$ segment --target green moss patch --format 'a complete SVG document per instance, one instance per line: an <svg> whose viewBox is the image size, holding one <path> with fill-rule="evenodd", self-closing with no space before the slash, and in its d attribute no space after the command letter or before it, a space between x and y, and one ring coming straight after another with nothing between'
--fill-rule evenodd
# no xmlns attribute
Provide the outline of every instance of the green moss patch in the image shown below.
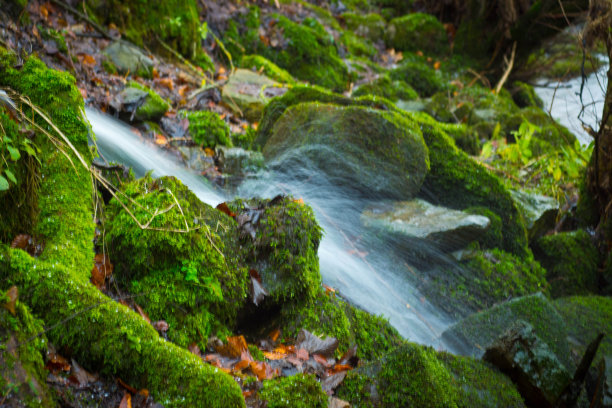
<svg viewBox="0 0 612 408"><path fill-rule="evenodd" d="M244 55L240 61L240 65L242 68L253 69L258 72L262 71L266 76L281 83L291 84L295 84L296 80L286 70L279 67L277 65L261 55Z"/></svg>
<svg viewBox="0 0 612 408"><path fill-rule="evenodd" d="M403 81L392 81L386 74L373 82L365 84L360 86L353 92L352 96L355 97L369 95L382 97L390 100L394 102L398 100L408 101L418 99L418 95L412 87Z"/></svg>
<svg viewBox="0 0 612 408"><path fill-rule="evenodd" d="M208 147L213 148L219 145L232 146L229 127L225 121L216 113L211 111L191 111L182 113L189 121L189 132L193 141L203 148Z"/></svg>
<svg viewBox="0 0 612 408"><path fill-rule="evenodd" d="M135 117L139 120L144 121L150 120L152 121L159 120L171 107L169 103L153 90L135 81L131 81L127 84L127 88L135 88L145 92L147 95L144 103L137 108Z"/></svg>
<svg viewBox="0 0 612 408"><path fill-rule="evenodd" d="M396 80L402 80L414 88L421 97L429 97L438 92L445 90L448 86L444 78L444 74L440 71L435 69L426 62L423 58L415 56L413 57L407 55L404 61L396 68L390 71L391 79Z"/></svg>
<svg viewBox="0 0 612 408"><path fill-rule="evenodd" d="M327 408L327 395L322 389L320 384L314 375L310 374L298 374L293 376L270 380L264 382L263 387L259 392L261 399L267 402L269 408Z"/></svg>
<svg viewBox="0 0 612 408"><path fill-rule="evenodd" d="M427 54L438 54L447 51L449 48L447 35L444 27L436 17L428 14L420 13L414 13L399 17L390 21L386 34L386 42L388 47L398 50L415 52L421 51Z"/></svg>

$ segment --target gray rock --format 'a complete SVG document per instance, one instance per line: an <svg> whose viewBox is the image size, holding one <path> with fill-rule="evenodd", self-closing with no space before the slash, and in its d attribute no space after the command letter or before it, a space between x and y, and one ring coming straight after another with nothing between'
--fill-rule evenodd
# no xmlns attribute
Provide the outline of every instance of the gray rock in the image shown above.
<svg viewBox="0 0 612 408"><path fill-rule="evenodd" d="M510 190L512 197L524 218L526 226L528 230L530 242L542 236L551 229L554 228L559 209L559 203L553 198L523 191L514 190Z"/></svg>
<svg viewBox="0 0 612 408"><path fill-rule="evenodd" d="M222 93L222 99L224 103L237 114L242 114L248 121L259 121L264 107L272 97L282 95L287 89L266 76L246 69L237 69L229 78L227 83L223 86Z"/></svg>
<svg viewBox="0 0 612 408"><path fill-rule="evenodd" d="M279 170L297 177L311 176L310 169L316 169L321 182L328 182L369 197L410 199L418 192L429 169L429 153L417 124L394 112L387 112L354 106L348 107L315 103L305 103L292 106L286 110L273 126L271 134L263 149L264 156Z"/></svg>
<svg viewBox="0 0 612 408"><path fill-rule="evenodd" d="M189 168L199 173L204 173L215 167L214 159L206 154L199 146L181 146L177 148L181 154L183 158L185 165Z"/></svg>
<svg viewBox="0 0 612 408"><path fill-rule="evenodd" d="M571 379L567 370L550 349L547 344L536 335L532 326L525 321L519 320L486 350L483 359L498 367L501 371L509 375L529 406L546 407L551 407Z"/></svg>
<svg viewBox="0 0 612 408"><path fill-rule="evenodd" d="M216 151L217 155L217 159L221 172L227 175L239 176L248 173L256 172L264 167L264 160L263 155L259 152L252 151L237 147L217 146Z"/></svg>
<svg viewBox="0 0 612 408"><path fill-rule="evenodd" d="M124 74L131 73L146 78L151 77L154 62L137 47L125 41L115 41L102 52L117 69L119 73Z"/></svg>
<svg viewBox="0 0 612 408"><path fill-rule="evenodd" d="M451 252L463 248L486 231L490 224L490 220L484 216L471 214L461 211L435 206L421 199L417 199L409 201L382 203L366 208L362 214L361 219L364 226L380 231L390 233L396 236L405 237L407 241L418 240L425 240L446 251Z"/></svg>

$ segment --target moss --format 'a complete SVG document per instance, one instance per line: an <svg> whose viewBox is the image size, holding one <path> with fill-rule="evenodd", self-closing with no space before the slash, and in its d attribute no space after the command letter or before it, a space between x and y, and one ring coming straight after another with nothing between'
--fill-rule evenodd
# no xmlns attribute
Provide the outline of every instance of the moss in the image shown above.
<svg viewBox="0 0 612 408"><path fill-rule="evenodd" d="M408 101L418 99L418 95L414 89L403 81L392 81L389 76L385 75L380 77L373 82L359 86L351 95L354 97L369 95L382 97L394 102L398 100Z"/></svg>
<svg viewBox="0 0 612 408"><path fill-rule="evenodd" d="M439 22L435 16L422 13L413 13L400 17L396 18L390 21L386 34L386 42L388 47L403 51L410 51L412 52L421 51L427 54L438 54L446 52L449 48L446 31L443 25Z"/></svg>
<svg viewBox="0 0 612 408"><path fill-rule="evenodd" d="M534 247L534 254L547 271L546 278L550 282L551 294L555 297L583 294L597 293L599 287L598 282L598 274L599 254L589 233L583 230L564 232L539 238Z"/></svg>
<svg viewBox="0 0 612 408"><path fill-rule="evenodd" d="M509 192L497 177L455 147L452 141L444 131L440 124L424 113L405 113L420 125L423 132L423 136L430 152L430 171L425 179L420 195L429 201L457 209L463 209L475 206L487 207L502 219L503 227L503 244L502 249L519 256L524 256L528 254L526 232L524 222Z"/></svg>
<svg viewBox="0 0 612 408"><path fill-rule="evenodd" d="M503 226L501 217L489 209L484 207L471 207L464 210L467 212L473 214L485 216L490 220L490 225L486 232L478 238L478 243L480 248L487 249L500 248L503 244L503 236L502 232Z"/></svg>
<svg viewBox="0 0 612 408"><path fill-rule="evenodd" d="M221 212L203 203L177 179L164 177L156 180L149 177L125 184L123 193L131 200L126 203L132 214L143 226L150 221L148 229L142 229L114 198L107 207L105 227L109 255L115 266L115 276L120 285L139 295L138 302L153 320L166 320L170 326L168 337L182 347L196 341L202 349L206 346L206 340L211 334L224 333L233 325L238 311L245 302L247 286L246 270L238 265L236 254L237 225Z"/></svg>
<svg viewBox="0 0 612 408"><path fill-rule="evenodd" d="M573 348L575 358L580 358L584 353L589 343L595 339L599 333L604 333L604 337L598 350L594 365L596 365L601 357L608 356L612 353L612 300L610 297L594 296L573 296L556 299L554 304L559 313L567 324L568 333L573 341L569 344Z"/></svg>
<svg viewBox="0 0 612 408"><path fill-rule="evenodd" d="M108 58L104 58L103 60L102 58L101 64L106 73L111 74L109 75L114 75L118 74L118 71L116 66Z"/></svg>
<svg viewBox="0 0 612 408"><path fill-rule="evenodd" d="M305 329L317 334L336 338L339 342L338 351L341 355L356 344L357 348L357 355L360 359L373 360L381 357L405 341L384 317L372 315L351 305L334 294L319 292L315 298L298 304L294 306L287 306L282 309L279 323L285 338L294 338L301 329Z"/></svg>
<svg viewBox="0 0 612 408"><path fill-rule="evenodd" d="M356 370L349 372L343 383L337 391L339 398L350 401L351 406L358 408L367 407L386 407L390 408L411 407L456 407L460 396L459 391L454 385L452 375L438 359L435 351L431 348L410 343L406 343L395 350L379 361L365 365Z"/></svg>
<svg viewBox="0 0 612 408"><path fill-rule="evenodd" d="M391 79L396 80L402 80L414 88L421 97L429 97L438 92L446 89L448 86L445 81L442 74L439 70L435 70L431 67L421 58L416 57L414 58L408 58L397 67L390 72Z"/></svg>
<svg viewBox="0 0 612 408"><path fill-rule="evenodd" d="M105 24L114 23L129 40L140 46L147 44L161 51L166 51L160 45L158 38L186 57L192 59L197 63L207 65L207 59L201 46L201 33L198 4L196 0L175 0L151 3L143 0L120 1L116 0L88 0L87 3L92 14L96 15L101 23Z"/></svg>
<svg viewBox="0 0 612 408"><path fill-rule="evenodd" d="M349 106L353 105L360 106L389 108L394 104L382 98L368 97L363 97L352 99L329 91L319 87L301 86L296 86L287 91L283 96L275 98L266 105L258 130L257 137L254 144L259 147L263 147L271 136L272 129L276 121L282 116L286 109L296 104L301 103L316 101L323 103L331 103L342 106Z"/></svg>
<svg viewBox="0 0 612 408"><path fill-rule="evenodd" d="M136 118L143 121L159 119L164 113L170 109L170 104L154 91L146 86L134 81L130 81L127 85L128 88L135 88L148 93L145 102L136 109Z"/></svg>
<svg viewBox="0 0 612 408"><path fill-rule="evenodd" d="M568 333L564 319L557 311L551 302L542 294L536 294L515 299L496 305L491 308L467 317L443 333L442 339L461 353L478 357L484 353L485 349L506 331L511 324L520 319L531 324L539 338L546 343L564 365L571 371L573 367L571 363L567 338Z"/></svg>
<svg viewBox="0 0 612 408"><path fill-rule="evenodd" d="M71 350L74 357L89 370L120 378L138 389L147 388L155 400L169 407L202 405L212 407L244 407L244 401L239 387L231 377L216 368L202 362L199 357L162 339L151 325L126 307L105 296L89 283L81 271L40 260L34 260L23 251L7 249L4 245L0 250L0 268L2 279L9 285L17 285L20 289L20 298L32 307L33 312L42 318L50 329L46 335L59 348L65 347Z"/></svg>
<svg viewBox="0 0 612 408"><path fill-rule="evenodd" d="M339 41L346 49L349 54L354 56L372 58L379 52L370 41L357 36L349 31L343 31L339 38Z"/></svg>
<svg viewBox="0 0 612 408"><path fill-rule="evenodd" d="M272 408L323 408L327 407L327 395L322 389L320 384L313 374L298 374L293 376L264 381L263 387L259 392L260 397L267 402L267 407Z"/></svg>
<svg viewBox="0 0 612 408"><path fill-rule="evenodd" d="M281 68L266 58L260 55L244 55L240 61L240 67L249 69L253 69L259 72L263 70L263 73L270 78L282 83L291 84L295 84L296 80L285 70Z"/></svg>
<svg viewBox="0 0 612 408"><path fill-rule="evenodd" d="M533 258L529 256L522 259L498 249L493 249L486 251L477 251L468 255L462 259L460 267L464 270L464 274L458 278L453 285L441 285L446 289L442 294L444 298L451 298L461 306L447 306L446 308L451 314L453 309L459 310L467 308L473 311L485 309L505 300L539 292L546 288L545 271Z"/></svg>
<svg viewBox="0 0 612 408"><path fill-rule="evenodd" d="M10 314L8 310L2 307L4 290L0 289L0 393L3 402L10 406L38 406L51 407L56 405L46 385L46 371L44 370L43 357L47 349L47 339L44 333L42 322L31 315L27 307L22 302L17 302L14 316Z"/></svg>
<svg viewBox="0 0 612 408"><path fill-rule="evenodd" d="M565 127L559 124L540 108L534 106L523 109L508 117L503 124L504 129L510 133L517 131L523 122L529 122L539 128L534 132L532 142L532 150L534 155L538 156L550 153L552 150L564 147L572 146L575 140L575 136L568 131Z"/></svg>
<svg viewBox="0 0 612 408"><path fill-rule="evenodd" d="M193 112L183 112L184 116L189 120L189 132L193 141L203 148L208 147L213 148L219 145L232 146L229 127L225 121L216 113L211 111L195 111Z"/></svg>
<svg viewBox="0 0 612 408"><path fill-rule="evenodd" d="M38 25L38 29L40 33L42 38L46 40L53 40L56 44L57 48L60 52L67 53L68 51L65 39L62 33L56 30L51 28L47 28L40 25Z"/></svg>
<svg viewBox="0 0 612 408"><path fill-rule="evenodd" d="M333 39L316 19L308 18L304 19L300 24L296 23L281 15L271 15L265 23L273 29L269 37L279 37L278 43L273 45L262 42L258 32L261 21L258 8L254 6L249 9L248 14L244 15L236 21L231 21L225 35L227 42L232 44L228 47L235 57L248 53L261 55L282 68L286 69L296 78L320 85L333 90L343 90L348 87L349 79L347 67L339 57Z"/></svg>
<svg viewBox="0 0 612 408"><path fill-rule="evenodd" d="M254 239L248 234L243 234L241 241L241 253L249 267L256 270L261 277L262 283L275 303L300 301L313 298L319 290L321 283L317 252L322 233L321 229L317 223L311 208L289 196L273 202L264 199L236 200L228 204L235 213L248 213L250 208L262 208L257 221L256 235Z"/></svg>
<svg viewBox="0 0 612 408"><path fill-rule="evenodd" d="M530 106L542 108L544 103L541 99L536 93L532 85L519 81L513 81L512 86L513 90L511 91L513 99L517 106L521 108L530 107Z"/></svg>
<svg viewBox="0 0 612 408"><path fill-rule="evenodd" d="M384 38L384 34L386 29L386 22L383 17L376 13L360 14L349 12L347 13L343 13L340 17L344 22L347 30L349 30L356 35L370 40L371 41L377 41Z"/></svg>
<svg viewBox="0 0 612 408"><path fill-rule="evenodd" d="M81 165L76 156L66 149L72 163L68 162L49 140L47 136L37 132L33 142L40 147L41 170L41 184L38 194L38 206L40 210L34 230L34 234L44 245L43 259L77 268L87 276L91 268L93 253L92 239L95 226L92 219L91 180L88 170ZM81 154L87 164L91 158L87 145L89 127L83 119L83 100L71 75L49 69L36 58L28 58L20 69L12 68L16 61L14 55L0 48L0 85L7 86L28 97L33 104L41 108ZM44 129L61 139L42 117L31 112L30 108L23 106L23 112ZM30 174L26 177L36 176Z"/></svg>

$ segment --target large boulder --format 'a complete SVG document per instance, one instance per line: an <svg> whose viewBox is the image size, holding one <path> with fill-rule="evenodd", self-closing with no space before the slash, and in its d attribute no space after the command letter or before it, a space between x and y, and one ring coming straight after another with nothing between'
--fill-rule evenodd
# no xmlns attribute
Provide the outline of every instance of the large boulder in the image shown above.
<svg viewBox="0 0 612 408"><path fill-rule="evenodd" d="M151 77L154 63L152 59L141 51L139 48L125 41L115 41L104 50L103 53L108 60L117 71L121 74L130 74L145 77Z"/></svg>
<svg viewBox="0 0 612 408"><path fill-rule="evenodd" d="M429 169L428 152L418 127L395 112L384 112L365 108L307 103L293 106L285 111L273 127L272 134L263 149L264 156L282 171L299 173L304 168L317 168L333 183L359 192L367 196L379 197L410 198L418 192L422 182Z"/></svg>
<svg viewBox="0 0 612 408"><path fill-rule="evenodd" d="M361 217L362 223L367 227L395 237L400 241L409 246L413 243L421 241L426 241L444 251L453 251L464 247L471 242L477 240L480 235L484 234L490 225L490 221L487 217L433 205L421 199L417 199L409 201L380 203L366 208Z"/></svg>

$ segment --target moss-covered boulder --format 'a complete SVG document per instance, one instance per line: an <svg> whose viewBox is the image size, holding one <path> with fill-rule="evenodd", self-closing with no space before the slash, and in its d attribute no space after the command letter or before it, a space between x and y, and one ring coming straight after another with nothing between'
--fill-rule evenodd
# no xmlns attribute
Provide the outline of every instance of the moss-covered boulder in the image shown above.
<svg viewBox="0 0 612 408"><path fill-rule="evenodd" d="M261 17L259 7L251 6L247 13L229 22L228 30L224 34L228 48L233 55L239 59L243 54L256 54L261 55L280 67L287 70L296 78L339 91L348 88L349 80L348 69L339 56L333 39L316 19L306 18L300 23L294 22L284 16L276 14ZM264 23L269 29L268 35L270 40L263 41L259 34L259 26Z"/></svg>
<svg viewBox="0 0 612 408"><path fill-rule="evenodd" d="M347 13L343 13L340 17L345 24L347 29L353 32L354 34L372 41L377 41L383 39L386 28L386 22L382 16L376 13L360 14L349 12Z"/></svg>
<svg viewBox="0 0 612 408"><path fill-rule="evenodd" d="M449 264L435 267L425 273L430 277L421 287L421 291L425 293L432 302L450 315L460 318L475 312L483 310L505 300L535 293L546 289L545 270L530 256L522 258L497 249L466 252L461 259L458 265Z"/></svg>
<svg viewBox="0 0 612 408"><path fill-rule="evenodd" d="M598 275L599 253L589 233L583 230L564 232L553 235L544 236L537 240L534 246L534 253L536 257L547 271L546 277L550 285L551 296L556 297L597 293L599 288Z"/></svg>
<svg viewBox="0 0 612 408"><path fill-rule="evenodd" d="M311 103L305 103L288 108L274 125L271 134L263 150L266 159L275 161L274 166L285 172L300 171L304 166L318 168L332 183L368 196L410 198L418 191L429 168L427 149L417 126L397 113L381 111L359 107L344 107Z"/></svg>
<svg viewBox="0 0 612 408"><path fill-rule="evenodd" d="M358 369L351 371L337 391L339 397L350 402L352 406L359 408L368 407L386 407L390 408L411 407L487 407L493 406L524 407L523 402L510 380L484 363L473 359L457 357L447 353L438 353L431 348L410 343L406 343L382 358L364 365Z"/></svg>
<svg viewBox="0 0 612 408"><path fill-rule="evenodd" d="M137 107L134 116L134 118L140 121L158 121L171 107L169 103L153 90L135 81L130 81L120 95L123 105L136 105Z"/></svg>
<svg viewBox="0 0 612 408"><path fill-rule="evenodd" d="M423 58L415 56L413 57L408 56L399 66L390 72L391 79L404 81L415 89L421 97L429 97L438 92L445 90L448 86L444 79L444 75L440 70L436 70L426 62Z"/></svg>
<svg viewBox="0 0 612 408"><path fill-rule="evenodd" d="M137 47L125 41L116 41L103 50L103 54L105 58L103 64L106 68L106 70L115 73L136 75L145 78L151 78L154 63L153 60Z"/></svg>
<svg viewBox="0 0 612 408"><path fill-rule="evenodd" d="M262 400L267 402L267 407L272 408L327 408L327 395L323 390L316 377L312 374L295 374L297 375L265 381L262 388L259 392L259 396Z"/></svg>
<svg viewBox="0 0 612 408"><path fill-rule="evenodd" d="M424 181L420 196L430 202L443 205L451 208L464 209L475 206L480 206L490 209L502 219L503 249L509 252L523 257L528 253L526 232L523 220L509 192L499 179L478 163L456 148L442 126L427 114L419 113L405 113L419 124L430 153L431 169Z"/></svg>
<svg viewBox="0 0 612 408"><path fill-rule="evenodd" d="M532 86L528 84L521 81L514 81L512 84L511 94L514 101L518 107L523 108L531 106L542 108L545 106L542 100L537 94Z"/></svg>
<svg viewBox="0 0 612 408"><path fill-rule="evenodd" d="M386 33L386 42L388 47L398 50L415 52L421 51L427 54L437 54L445 52L449 49L448 40L445 28L435 16L422 13L413 13L400 17L396 18L390 21Z"/></svg>
<svg viewBox="0 0 612 408"><path fill-rule="evenodd" d="M189 121L189 133L193 141L201 147L215 148L217 145L232 146L230 135L230 129L228 125L216 112L208 111L184 111L180 113Z"/></svg>
<svg viewBox="0 0 612 408"><path fill-rule="evenodd" d="M23 304L7 297L4 290L0 290L0 395L2 395L2 405L8 407L55 407L56 404L46 385L46 373L44 366L43 357L47 350L47 341L41 321L32 316L27 307ZM13 293L17 293L15 286Z"/></svg>
<svg viewBox="0 0 612 408"><path fill-rule="evenodd" d="M258 72L261 72L270 78L280 83L291 84L295 84L296 80L286 70L279 67L277 65L261 55L244 55L240 60L239 64L242 68L254 70Z"/></svg>
<svg viewBox="0 0 612 408"><path fill-rule="evenodd" d="M237 217L241 230L241 255L250 269L255 269L261 278L261 283L274 304L288 303L312 299L319 290L321 285L317 252L322 232L314 217L312 209L298 200L288 197L278 197L272 200L266 199L236 200L228 204Z"/></svg>
<svg viewBox="0 0 612 408"><path fill-rule="evenodd" d="M562 363L571 372L574 366L570 358L569 346L567 337L568 333L565 321L551 302L543 294L535 294L511 300L494 306L484 311L471 315L454 325L443 333L442 338L457 351L461 353L478 357L482 355L487 347L497 339L517 320L523 320L532 325L537 336L544 341Z"/></svg>
<svg viewBox="0 0 612 408"><path fill-rule="evenodd" d="M154 179L147 177L125 185L123 192L128 199L121 203L114 199L107 208L105 225L109 254L115 265L115 274L117 281L132 293L142 294L137 301L153 320L165 320L170 326L168 338L182 346L195 342L204 348L208 336L231 328L238 312L246 299L247 281L246 269L239 266L236 257L237 225L224 214L203 203L175 178Z"/></svg>
<svg viewBox="0 0 612 408"><path fill-rule="evenodd" d="M383 75L373 82L364 84L358 87L351 95L354 97L369 95L382 97L394 102L398 100L409 101L418 99L418 95L412 87L403 81L392 81L388 75Z"/></svg>
<svg viewBox="0 0 612 408"><path fill-rule="evenodd" d="M521 190L511 190L511 194L523 216L527 228L530 241L536 240L554 228L557 221L557 217L559 213L559 202L553 198Z"/></svg>

